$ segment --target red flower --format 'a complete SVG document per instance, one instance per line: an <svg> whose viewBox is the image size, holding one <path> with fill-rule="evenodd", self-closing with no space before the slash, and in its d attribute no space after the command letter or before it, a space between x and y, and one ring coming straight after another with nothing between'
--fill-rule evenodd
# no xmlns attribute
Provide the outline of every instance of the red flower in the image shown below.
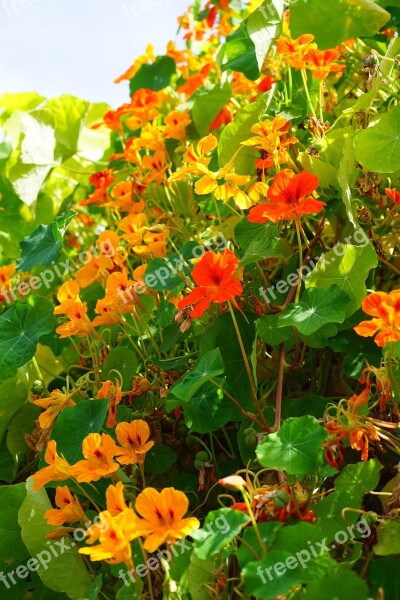
<svg viewBox="0 0 400 600"><path fill-rule="evenodd" d="M259 223L263 223L269 220L276 222L280 220L292 220L300 218L302 215L320 212L326 204L322 201L316 200L309 195L315 191L319 184L318 177L306 171L296 175L291 169L285 169L276 175L272 184L267 193L270 203L266 204L260 204L251 209L248 218L249 222Z"/></svg>
<svg viewBox="0 0 400 600"><path fill-rule="evenodd" d="M266 92L271 90L272 88L273 83L275 83L274 79L269 75L265 77L258 83L257 88L260 92Z"/></svg>
<svg viewBox="0 0 400 600"><path fill-rule="evenodd" d="M212 302L223 303L242 293L242 286L239 280L239 272L235 273L238 261L230 249L226 249L222 254L218 254L211 252L206 252L193 270L192 275L193 279L198 287L191 291L187 297L181 300L178 304L178 309L182 309L193 304L194 307L190 314L191 317L198 318L207 310Z"/></svg>

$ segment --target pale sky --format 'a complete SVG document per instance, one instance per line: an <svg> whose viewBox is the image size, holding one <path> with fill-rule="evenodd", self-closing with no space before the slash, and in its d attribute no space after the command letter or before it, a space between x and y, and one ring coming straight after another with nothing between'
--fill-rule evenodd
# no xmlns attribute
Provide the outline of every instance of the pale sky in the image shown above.
<svg viewBox="0 0 400 600"><path fill-rule="evenodd" d="M167 41L177 39L177 17L185 12L191 0L0 0L0 95L5 92L36 91L49 98L67 93L92 101L105 101L115 107L129 100L128 82L114 84L113 80L127 69L138 55L143 54L148 43L152 42L158 54L164 54Z"/></svg>

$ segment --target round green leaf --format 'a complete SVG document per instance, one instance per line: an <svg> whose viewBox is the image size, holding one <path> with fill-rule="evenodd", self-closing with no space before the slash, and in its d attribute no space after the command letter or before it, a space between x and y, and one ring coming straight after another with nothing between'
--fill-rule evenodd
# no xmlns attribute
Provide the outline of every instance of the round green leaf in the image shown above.
<svg viewBox="0 0 400 600"><path fill-rule="evenodd" d="M302 475L314 472L318 469L318 458L320 447L326 436L325 430L314 417L307 415L299 418L290 418L286 420L278 432L269 434L262 443L257 447L257 456L261 465L265 467L276 468L285 470L290 475Z"/></svg>

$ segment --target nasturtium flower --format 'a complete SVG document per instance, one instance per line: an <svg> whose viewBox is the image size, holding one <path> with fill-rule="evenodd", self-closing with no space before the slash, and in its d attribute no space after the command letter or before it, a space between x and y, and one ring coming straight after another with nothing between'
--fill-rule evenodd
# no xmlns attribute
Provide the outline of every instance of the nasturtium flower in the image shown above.
<svg viewBox="0 0 400 600"><path fill-rule="evenodd" d="M313 77L322 82L331 72L339 72L345 69L345 65L341 65L334 62L340 57L340 52L335 49L324 50L312 49L307 54L305 57L306 68L311 71Z"/></svg>
<svg viewBox="0 0 400 600"><path fill-rule="evenodd" d="M86 482L97 481L104 477L110 477L118 470L119 466L114 460L117 451L117 447L113 439L107 434L90 433L83 441L82 446L82 453L86 460L81 460L71 467L70 474L80 482Z"/></svg>
<svg viewBox="0 0 400 600"><path fill-rule="evenodd" d="M150 436L150 430L148 424L142 418L131 422L121 422L116 427L116 436L121 448L118 448L116 454L117 459L120 464L143 464L147 453L154 446L154 441L148 441Z"/></svg>
<svg viewBox="0 0 400 600"><path fill-rule="evenodd" d="M181 111L177 110L173 110L165 117L164 121L165 125L163 128L163 134L166 139L173 139L181 141L185 140L187 136L186 127L192 122L189 116L188 110Z"/></svg>
<svg viewBox="0 0 400 600"><path fill-rule="evenodd" d="M100 542L94 546L80 548L78 552L89 556L92 561L105 561L111 564L125 563L129 569L133 569L131 545L131 541L140 536L140 531L136 525L139 520L131 509L129 516L123 513L118 517L113 517L108 510L100 512L101 524L97 524L89 530L92 533L87 543L92 544L96 541Z"/></svg>
<svg viewBox="0 0 400 600"><path fill-rule="evenodd" d="M68 309L76 303L80 301L79 295L80 291L80 288L77 282L72 279L69 279L61 285L57 293L57 299L61 304L54 309L54 314L66 314L66 310Z"/></svg>
<svg viewBox="0 0 400 600"><path fill-rule="evenodd" d="M16 270L16 263L0 267L0 303L7 299L5 295L10 290L11 286L11 282L14 274Z"/></svg>
<svg viewBox="0 0 400 600"><path fill-rule="evenodd" d="M168 543L173 544L179 539L186 537L192 531L198 528L200 524L197 518L191 517L183 518L188 510L189 504L187 496L181 491L176 490L173 488L165 488L160 492L153 488L146 488L136 497L135 508L136 512L142 517L140 521L139 527L146 532L146 538L144 544L144 548L150 552L153 552L163 544Z"/></svg>
<svg viewBox="0 0 400 600"><path fill-rule="evenodd" d="M84 521L86 518L85 513L79 501L75 495L73 495L67 486L60 486L56 488L55 501L57 508L50 509L44 513L44 517L49 525L59 526L65 523L71 523L79 521Z"/></svg>
<svg viewBox="0 0 400 600"><path fill-rule="evenodd" d="M277 52L283 55L282 61L285 62L297 70L303 69L305 66L305 58L309 51L317 49L317 44L313 41L315 37L311 34L303 34L296 39L292 39L289 37L280 36L276 42Z"/></svg>
<svg viewBox="0 0 400 600"><path fill-rule="evenodd" d="M109 399L109 407L108 418L106 426L110 428L115 426L117 422L116 417L117 406L121 402L122 396L121 382L117 379L114 384L110 379L103 383L97 394L98 399Z"/></svg>
<svg viewBox="0 0 400 600"><path fill-rule="evenodd" d="M400 340L400 290L394 290L389 293L381 292L374 292L365 298L362 303L363 312L375 318L369 321L364 321L354 328L357 334L363 337L368 337L375 336L375 342L380 348L391 342L395 342Z"/></svg>
<svg viewBox="0 0 400 600"><path fill-rule="evenodd" d="M192 305L193 307L190 313L191 317L196 318L200 317L209 307L212 301L221 304L238 296L242 293L243 289L239 279L241 275L241 271L237 270L238 260L231 250L227 249L221 254L210 252L206 252L194 268L192 274L193 279L198 286L190 292L188 296L178 302L178 308L182 309Z"/></svg>
<svg viewBox="0 0 400 600"><path fill-rule="evenodd" d="M65 314L70 320L57 327L56 332L62 339L73 336L84 337L95 332L94 327L87 314L87 302L75 302L66 309Z"/></svg>
<svg viewBox="0 0 400 600"><path fill-rule="evenodd" d="M318 177L306 171L296 174L291 169L285 169L275 176L272 184L268 190L267 197L271 202L259 204L251 209L248 216L249 221L255 223L263 223L269 220L276 223L280 220L293 220L298 219L303 215L311 214L320 212L326 204L309 196L317 189L319 182Z"/></svg>
<svg viewBox="0 0 400 600"><path fill-rule="evenodd" d="M56 441L54 440L50 440L47 445L44 458L48 466L41 469L33 474L34 485L34 489L38 490L46 484L53 481L65 481L71 477L71 468L72 468L66 460L58 455Z"/></svg>
<svg viewBox="0 0 400 600"><path fill-rule="evenodd" d="M400 205L400 192L394 189L388 188L386 188L385 191L386 196L390 198L393 202L396 207Z"/></svg>
<svg viewBox="0 0 400 600"><path fill-rule="evenodd" d="M129 508L125 501L124 496L124 488L123 483L119 481L115 485L111 485L107 487L106 494L106 499L107 509L113 517L117 516L125 511L129 510Z"/></svg>
<svg viewBox="0 0 400 600"><path fill-rule="evenodd" d="M53 426L60 412L65 408L76 405L72 398L73 393L66 392L56 389L51 392L49 397L32 401L38 406L47 410L40 414L38 419L40 427L44 430L49 429Z"/></svg>

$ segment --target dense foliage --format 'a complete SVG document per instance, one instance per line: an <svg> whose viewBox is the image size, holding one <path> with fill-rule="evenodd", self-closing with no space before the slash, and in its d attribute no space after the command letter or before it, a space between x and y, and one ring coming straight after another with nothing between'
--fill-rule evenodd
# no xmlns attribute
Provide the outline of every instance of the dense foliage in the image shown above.
<svg viewBox="0 0 400 600"><path fill-rule="evenodd" d="M129 82L127 103L116 109L66 95L48 100L35 93L3 95L0 99L0 260L0 480L0 587L2 599L165 599L247 598L299 600L392 600L399 597L400 511L399 441L400 363L400 141L398 0L282 1L198 0L179 21L181 43L168 43L165 55L155 56L151 45L115 83Z"/></svg>

